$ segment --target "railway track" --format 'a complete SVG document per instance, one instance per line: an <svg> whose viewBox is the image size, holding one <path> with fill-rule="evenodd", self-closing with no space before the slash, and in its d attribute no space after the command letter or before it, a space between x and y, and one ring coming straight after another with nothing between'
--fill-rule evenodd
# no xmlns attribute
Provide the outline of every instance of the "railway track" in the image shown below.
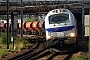
<svg viewBox="0 0 90 60"><path fill-rule="evenodd" d="M40 43L41 40L34 40L36 44L34 44L36 45L31 48L26 52L24 52L24 53L17 56L13 57L7 60L58 60L57 56L59 56L59 60L69 60L73 53L74 55L75 51L77 53L79 51L77 47L71 48L72 49L68 52L63 52L61 47L60 50L61 48L60 52L59 50L55 48L56 49L52 49L53 47L50 48L45 46L45 41ZM68 50L68 47L67 48Z"/></svg>
<svg viewBox="0 0 90 60"><path fill-rule="evenodd" d="M75 53L78 53L80 51L79 48L80 47L76 47L63 59L66 60L70 60L71 56Z"/></svg>
<svg viewBox="0 0 90 60"><path fill-rule="evenodd" d="M29 57L31 54L35 54L35 51L40 51L40 48L44 47L45 45L43 43L41 44L38 42L38 40L35 41L36 44L31 48L29 50L17 56L13 57L7 60L23 60L26 59L26 57ZM42 50L42 49L41 49ZM37 53L37 52L36 53Z"/></svg>
<svg viewBox="0 0 90 60"><path fill-rule="evenodd" d="M62 60L70 60L71 56L74 54L79 52L79 48L78 50L77 47L73 47L75 48L68 52L58 51L59 52L54 51L50 51L49 49L42 52L36 55L31 57L29 60L59 60L57 59ZM55 57L58 56L60 58Z"/></svg>

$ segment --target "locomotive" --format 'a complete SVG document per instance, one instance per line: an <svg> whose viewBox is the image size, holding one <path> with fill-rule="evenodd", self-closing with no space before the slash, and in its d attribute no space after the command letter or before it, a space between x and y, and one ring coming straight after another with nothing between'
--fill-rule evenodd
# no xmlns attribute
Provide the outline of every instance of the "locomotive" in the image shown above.
<svg viewBox="0 0 90 60"><path fill-rule="evenodd" d="M45 21L45 25L46 37L47 45L60 44L62 47L63 45L64 44L72 44L77 43L77 38L76 40L77 36L77 23L75 18L73 14L72 15L72 11L71 13L68 9L55 9L53 10L52 10L49 12L48 13L46 16Z"/></svg>

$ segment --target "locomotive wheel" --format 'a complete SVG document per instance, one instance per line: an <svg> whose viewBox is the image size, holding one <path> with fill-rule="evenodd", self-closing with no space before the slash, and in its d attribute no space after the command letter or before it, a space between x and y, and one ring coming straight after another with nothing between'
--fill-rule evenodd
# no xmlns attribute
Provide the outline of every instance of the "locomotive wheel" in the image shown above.
<svg viewBox="0 0 90 60"><path fill-rule="evenodd" d="M46 47L52 47L54 45L53 42L54 41L48 41L50 42L46 41L46 43L45 41Z"/></svg>
<svg viewBox="0 0 90 60"><path fill-rule="evenodd" d="M45 43L46 47L49 47L47 40Z"/></svg>
<svg viewBox="0 0 90 60"><path fill-rule="evenodd" d="M57 43L58 47L63 47L64 46L64 42L62 41L60 41Z"/></svg>

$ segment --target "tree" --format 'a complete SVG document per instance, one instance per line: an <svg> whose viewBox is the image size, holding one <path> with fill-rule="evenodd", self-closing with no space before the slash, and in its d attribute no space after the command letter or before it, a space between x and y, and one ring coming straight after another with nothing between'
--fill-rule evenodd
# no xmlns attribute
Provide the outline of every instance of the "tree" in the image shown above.
<svg viewBox="0 0 90 60"><path fill-rule="evenodd" d="M34 19L29 18L28 19L27 18L25 22L32 22L39 21Z"/></svg>

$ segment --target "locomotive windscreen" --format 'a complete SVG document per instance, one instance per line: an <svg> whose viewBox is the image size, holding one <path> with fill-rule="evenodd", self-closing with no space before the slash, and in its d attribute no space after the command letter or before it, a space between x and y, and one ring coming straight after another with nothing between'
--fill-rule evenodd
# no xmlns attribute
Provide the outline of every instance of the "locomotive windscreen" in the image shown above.
<svg viewBox="0 0 90 60"><path fill-rule="evenodd" d="M58 23L56 24L65 23L69 22L69 14L56 14L49 16L49 24L53 24Z"/></svg>

